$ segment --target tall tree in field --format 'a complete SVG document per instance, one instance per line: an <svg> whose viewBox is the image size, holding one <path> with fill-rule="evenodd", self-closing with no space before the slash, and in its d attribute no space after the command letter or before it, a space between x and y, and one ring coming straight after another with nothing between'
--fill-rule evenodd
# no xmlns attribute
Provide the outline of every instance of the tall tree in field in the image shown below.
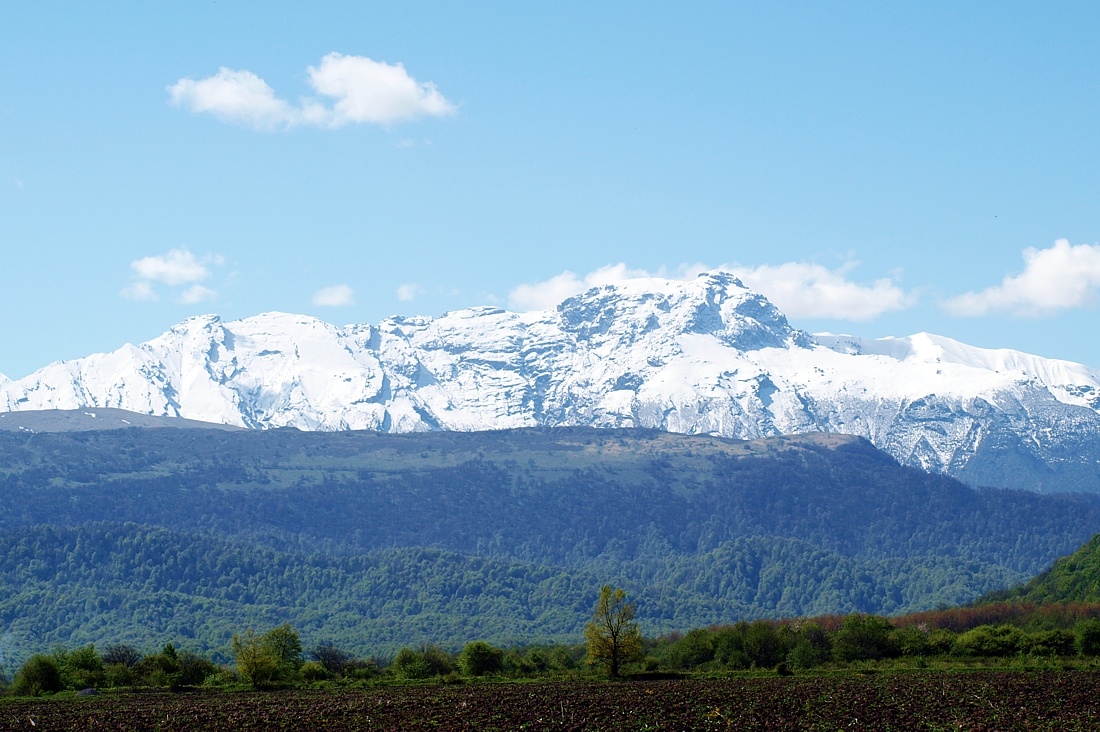
<svg viewBox="0 0 1100 732"><path fill-rule="evenodd" d="M635 604L626 602L626 591L605 585L601 589L600 595L592 621L587 624L585 632L589 664L602 664L610 677L618 677L623 664L642 658L642 640L638 625L635 621Z"/></svg>

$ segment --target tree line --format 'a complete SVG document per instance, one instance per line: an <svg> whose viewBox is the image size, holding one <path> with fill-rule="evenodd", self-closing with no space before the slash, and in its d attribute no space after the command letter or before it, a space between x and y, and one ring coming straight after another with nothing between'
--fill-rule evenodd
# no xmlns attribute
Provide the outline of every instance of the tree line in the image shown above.
<svg viewBox="0 0 1100 732"><path fill-rule="evenodd" d="M968 616L950 612L940 615L943 627L937 627L934 614L895 618L863 614L782 621L761 620L701 628L656 638L643 637L634 606L622 589L604 585L585 630L585 643L500 647L479 639L452 651L431 643L403 648L390 658L360 658L327 640L305 649L297 630L285 623L262 633L249 629L231 638L232 663L220 664L170 643L154 653L144 654L129 644L114 644L100 651L92 644L72 649L61 647L29 657L9 681L0 670L0 690L20 696L132 687L267 688L292 685L353 684L432 680L455 682L481 677L501 678L631 676L645 678L674 674L768 671L784 674L896 660L923 666L934 660L942 664L1003 663L1007 659L1037 663L1100 660L1100 606L1071 606L1063 617L1047 612L1045 626L1035 627L1037 615L1022 615L1032 626L1024 628L1008 623L958 626ZM975 614L970 619L976 623L986 616Z"/></svg>

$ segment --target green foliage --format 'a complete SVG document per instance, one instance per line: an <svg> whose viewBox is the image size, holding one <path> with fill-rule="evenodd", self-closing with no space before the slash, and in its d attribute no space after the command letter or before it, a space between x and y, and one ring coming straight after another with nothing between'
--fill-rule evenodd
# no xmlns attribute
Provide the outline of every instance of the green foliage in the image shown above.
<svg viewBox="0 0 1100 732"><path fill-rule="evenodd" d="M705 629L692 629L672 644L665 654L665 661L669 667L676 669L693 669L705 665L714 659L715 653L713 633Z"/></svg>
<svg viewBox="0 0 1100 732"><path fill-rule="evenodd" d="M279 678L288 678L297 673L303 663L301 642L298 634L287 622L265 633L262 642L276 660L278 671Z"/></svg>
<svg viewBox="0 0 1100 732"><path fill-rule="evenodd" d="M793 639L789 633L781 634L774 624L763 619L744 626L744 634L742 638L742 651L746 656L750 665L757 668L773 668L784 659L794 646Z"/></svg>
<svg viewBox="0 0 1100 732"><path fill-rule="evenodd" d="M326 641L314 647L310 654L316 663L320 664L327 673L334 676L344 675L347 668L357 662L353 655L340 649L331 641Z"/></svg>
<svg viewBox="0 0 1100 732"><path fill-rule="evenodd" d="M402 648L393 660L391 667L394 674L399 678L416 680L429 678L432 674L429 664L422 653L409 648Z"/></svg>
<svg viewBox="0 0 1100 732"><path fill-rule="evenodd" d="M500 673L504 670L504 651L483 641L473 641L466 645L459 656L458 663L462 673L468 676L481 676Z"/></svg>
<svg viewBox="0 0 1100 732"><path fill-rule="evenodd" d="M588 658L590 664L601 666L610 677L617 678L625 664L642 658L642 640L638 624L635 620L635 603L626 603L626 592L621 589L616 589L603 584L592 619L585 628Z"/></svg>
<svg viewBox="0 0 1100 732"><path fill-rule="evenodd" d="M1002 657L1014 655L1022 650L1023 632L1018 628L1008 625L984 625L965 632L956 638L951 651L953 655L964 657L974 656L989 657Z"/></svg>
<svg viewBox="0 0 1100 732"><path fill-rule="evenodd" d="M840 438L792 438L750 445L728 440L637 430L554 429L475 434L384 435L369 433L227 432L163 429L0 437L0 611L16 662L51 644L119 643L153 649L174 638L224 664L231 635L240 629L290 623L311 638L326 637L352 653L386 655L427 641L457 647L474 637L499 646L515 641L572 643L584 630L600 584L635 587L638 617L657 633L730 619L864 612L887 614L957 603L1026 578L1086 539L1100 522L1100 502L1096 498L974 491L948 479L902 468L863 442ZM754 665L741 641L715 638L713 663ZM153 663L156 675L137 675L137 683L171 684L174 671Z"/></svg>
<svg viewBox="0 0 1100 732"><path fill-rule="evenodd" d="M64 689L60 667L55 657L37 654L32 656L25 662L17 673L12 684L12 693L23 696L37 696L44 693L53 693Z"/></svg>
<svg viewBox="0 0 1100 732"><path fill-rule="evenodd" d="M1024 635L1019 644L1021 651L1038 656L1069 656L1075 654L1075 635L1072 631L1061 629L1048 630L1034 632Z"/></svg>
<svg viewBox="0 0 1100 732"><path fill-rule="evenodd" d="M279 659L270 645L265 642L266 636L256 635L250 627L243 636L234 635L232 639L232 645L238 673L243 680L256 688L268 687L277 680L280 668Z"/></svg>
<svg viewBox="0 0 1100 732"><path fill-rule="evenodd" d="M919 627L910 625L898 628L892 632L890 643L902 657L923 657L931 654L932 647L928 633Z"/></svg>
<svg viewBox="0 0 1100 732"><path fill-rule="evenodd" d="M72 650L66 650L60 647L54 650L54 657L61 672L62 684L64 688L75 690L98 687L102 685L105 678L103 661L93 645L90 645Z"/></svg>
<svg viewBox="0 0 1100 732"><path fill-rule="evenodd" d="M854 614L846 617L833 639L833 652L836 659L841 662L887 658L897 655L898 650L892 637L893 626L888 619L879 616Z"/></svg>
<svg viewBox="0 0 1100 732"><path fill-rule="evenodd" d="M1100 620L1096 619L1087 619L1076 624L1075 631L1075 638L1074 645L1077 652L1082 655L1089 656L1093 656L1100 655Z"/></svg>
<svg viewBox="0 0 1100 732"><path fill-rule="evenodd" d="M300 670L300 674L303 679L307 681L320 681L332 678L334 674L327 670L326 667L317 661L307 661L302 666Z"/></svg>
<svg viewBox="0 0 1100 732"><path fill-rule="evenodd" d="M1024 585L1008 590L993 592L980 599L979 603L1007 601L1041 603L1100 602L1100 534L1096 534L1075 552L1056 560L1051 568L1038 575Z"/></svg>
<svg viewBox="0 0 1100 732"><path fill-rule="evenodd" d="M796 635L796 643L787 655L786 662L789 667L796 669L809 669L823 664L829 661L832 655L832 641L829 636L819 624L811 621L802 624Z"/></svg>
<svg viewBox="0 0 1100 732"><path fill-rule="evenodd" d="M157 687L170 687L178 684L182 670L178 655L173 644L169 643L164 647L160 653L146 656L136 663L133 669L135 680L142 685Z"/></svg>

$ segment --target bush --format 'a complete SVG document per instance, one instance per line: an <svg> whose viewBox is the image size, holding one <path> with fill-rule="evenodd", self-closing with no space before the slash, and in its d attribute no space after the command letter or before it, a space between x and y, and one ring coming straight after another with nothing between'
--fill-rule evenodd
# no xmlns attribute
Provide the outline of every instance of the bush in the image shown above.
<svg viewBox="0 0 1100 732"><path fill-rule="evenodd" d="M61 670L55 658L36 654L27 660L16 675L11 689L15 694L23 696L37 696L44 693L53 693L63 689Z"/></svg>
<svg viewBox="0 0 1100 732"><path fill-rule="evenodd" d="M1080 655L1093 656L1100 655L1100 620L1094 619L1089 619L1077 623L1075 627L1075 649Z"/></svg>
<svg viewBox="0 0 1100 732"><path fill-rule="evenodd" d="M300 670L301 677L307 681L320 681L332 678L334 674L327 670L326 667L317 661L309 661L304 663Z"/></svg>
<svg viewBox="0 0 1100 732"><path fill-rule="evenodd" d="M107 663L104 668L104 680L107 687L114 688L133 686L135 682L135 674L133 670L122 663Z"/></svg>
<svg viewBox="0 0 1100 732"><path fill-rule="evenodd" d="M693 629L671 645L666 652L667 663L671 668L682 669L692 669L710 662L715 658L714 638L712 633L705 629Z"/></svg>
<svg viewBox="0 0 1100 732"><path fill-rule="evenodd" d="M133 668L136 683L147 686L162 687L178 686L182 669L179 656L173 644L169 643L165 645L160 653L147 656L138 661Z"/></svg>
<svg viewBox="0 0 1100 732"><path fill-rule="evenodd" d="M758 668L765 668L772 669L784 659L789 651L793 649L793 641L788 645L787 640L794 640L781 635L772 623L764 620L758 620L748 625L744 633L742 650L752 665Z"/></svg>
<svg viewBox="0 0 1100 732"><path fill-rule="evenodd" d="M429 665L423 654L409 648L402 648L394 659L391 666L393 672L398 678L409 679L426 679L432 675Z"/></svg>
<svg viewBox="0 0 1100 732"><path fill-rule="evenodd" d="M354 659L345 664L343 675L345 679L364 680L370 679L378 675L379 671L377 664L371 660L366 660Z"/></svg>
<svg viewBox="0 0 1100 732"><path fill-rule="evenodd" d="M573 655L567 647L563 646L554 646L550 652L549 659L550 668L560 670L571 670L579 667L579 658Z"/></svg>
<svg viewBox="0 0 1100 732"><path fill-rule="evenodd" d="M504 652L483 641L473 641L465 646L459 657L459 666L464 674L468 676L482 676L490 674L500 674L504 668Z"/></svg>
<svg viewBox="0 0 1100 732"><path fill-rule="evenodd" d="M103 685L105 681L104 664L94 646L90 645L70 651L59 648L55 651L54 655L60 669L63 687L75 690L98 687Z"/></svg>
<svg viewBox="0 0 1100 732"><path fill-rule="evenodd" d="M1020 649L1028 653L1039 656L1067 656L1075 654L1075 635L1071 631L1059 629L1041 631L1024 636L1020 642Z"/></svg>
<svg viewBox="0 0 1100 732"><path fill-rule="evenodd" d="M906 626L893 631L892 642L900 655L906 657L922 657L930 654L931 647L928 633L915 626Z"/></svg>
<svg viewBox="0 0 1100 732"><path fill-rule="evenodd" d="M178 660L180 668L179 676L176 684L184 686L202 686L208 677L216 675L221 669L209 660L192 653L185 651L178 654Z"/></svg>
<svg viewBox="0 0 1100 732"><path fill-rule="evenodd" d="M330 675L339 676L345 674L345 667L355 661L354 656L338 648L331 642L325 642L316 646L310 653L315 662L319 663Z"/></svg>
<svg viewBox="0 0 1100 732"><path fill-rule="evenodd" d="M958 636L949 629L934 629L928 636L928 654L935 656L945 655L950 653Z"/></svg>
<svg viewBox="0 0 1100 732"><path fill-rule="evenodd" d="M1006 625L993 626L989 625L983 625L963 633L957 637L952 648L952 653L959 656L970 657L1003 657L1013 655L1022 650L1023 632L1014 626Z"/></svg>
<svg viewBox="0 0 1100 732"><path fill-rule="evenodd" d="M874 660L896 656L898 651L892 640L893 626L888 619L879 616L854 614L846 617L833 639L833 650L835 658L842 662L862 660Z"/></svg>

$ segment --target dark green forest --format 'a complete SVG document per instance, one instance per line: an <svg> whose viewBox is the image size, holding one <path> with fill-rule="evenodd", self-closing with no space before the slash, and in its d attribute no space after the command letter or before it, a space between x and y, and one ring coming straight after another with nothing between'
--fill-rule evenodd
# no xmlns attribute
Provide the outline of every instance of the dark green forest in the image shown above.
<svg viewBox="0 0 1100 732"><path fill-rule="evenodd" d="M405 435L152 429L51 433L0 433L0 663L7 668L29 653L58 644L119 643L157 648L168 641L221 659L234 631L289 622L310 642L327 638L366 658L425 641L451 647L477 637L499 645L578 640L601 584L623 586L638 603L638 616L650 634L758 618L857 612L894 614L962 603L1029 578L1088 539L1100 524L1100 501L1096 497L972 489L951 479L904 468L863 440L829 434L747 442L646 431L577 428Z"/></svg>

